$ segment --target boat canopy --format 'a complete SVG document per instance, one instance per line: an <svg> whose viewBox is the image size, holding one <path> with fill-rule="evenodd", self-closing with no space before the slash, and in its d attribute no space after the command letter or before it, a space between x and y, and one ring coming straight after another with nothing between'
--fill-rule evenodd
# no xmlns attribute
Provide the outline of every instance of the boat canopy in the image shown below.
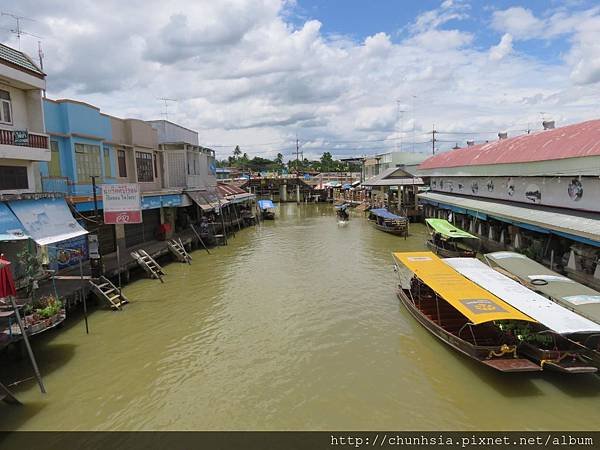
<svg viewBox="0 0 600 450"><path fill-rule="evenodd" d="M383 208L378 208L380 209L371 209L369 212L374 215L386 219L398 220L405 219L405 217L399 216L389 212L387 209Z"/></svg>
<svg viewBox="0 0 600 450"><path fill-rule="evenodd" d="M560 334L587 333L600 333L600 325L569 310L502 274L475 258L448 258L442 260L467 278L522 312L533 318L550 329Z"/></svg>
<svg viewBox="0 0 600 450"><path fill-rule="evenodd" d="M276 208L271 200L258 200L258 205L261 210L270 209Z"/></svg>
<svg viewBox="0 0 600 450"><path fill-rule="evenodd" d="M486 254L485 257L488 263L518 278L527 285L533 286L536 291L558 303L597 323L600 323L600 292L595 290L553 271L524 255L513 252L503 251Z"/></svg>
<svg viewBox="0 0 600 450"><path fill-rule="evenodd" d="M446 220L444 219L428 218L424 220L433 230L446 238L451 239L458 238L456 239L465 238L478 239L478 237L456 227Z"/></svg>
<svg viewBox="0 0 600 450"><path fill-rule="evenodd" d="M443 299L455 308L475 325L498 320L518 320L536 322L534 319L516 309L502 300L466 278L444 262L432 252L402 252L404 253L392 253L396 261L406 267Z"/></svg>

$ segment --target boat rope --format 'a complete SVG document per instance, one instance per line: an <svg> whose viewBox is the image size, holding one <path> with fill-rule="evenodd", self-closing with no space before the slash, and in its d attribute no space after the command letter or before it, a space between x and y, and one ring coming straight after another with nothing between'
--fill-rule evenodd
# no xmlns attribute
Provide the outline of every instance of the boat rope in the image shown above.
<svg viewBox="0 0 600 450"><path fill-rule="evenodd" d="M490 351L488 356L487 359L491 359L493 357L500 357L505 355L506 354L510 354L512 353L514 358L518 357L517 356L516 351L516 346L508 346L507 344L503 344L498 352L493 350Z"/></svg>
<svg viewBox="0 0 600 450"><path fill-rule="evenodd" d="M557 364L564 359L570 356L574 359L575 359L579 356L578 355L574 353L565 352L562 356L557 359L543 359L540 361L540 365L543 369L545 363L555 363Z"/></svg>

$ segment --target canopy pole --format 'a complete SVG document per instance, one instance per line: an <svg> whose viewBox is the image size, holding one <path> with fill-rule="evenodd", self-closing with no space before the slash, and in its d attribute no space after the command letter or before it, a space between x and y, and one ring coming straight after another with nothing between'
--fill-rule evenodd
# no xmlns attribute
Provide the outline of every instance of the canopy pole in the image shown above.
<svg viewBox="0 0 600 450"><path fill-rule="evenodd" d="M13 309L15 313L20 330L34 371L34 373L41 391L41 392L45 394L46 390L42 380L40 372L32 350L29 341L28 337L21 319L20 314L13 296L9 296Z"/></svg>
<svg viewBox="0 0 600 450"><path fill-rule="evenodd" d="M198 238L200 242L209 255L210 255L210 252L204 242L200 235L196 230L193 224L190 224L190 226L193 231Z"/></svg>

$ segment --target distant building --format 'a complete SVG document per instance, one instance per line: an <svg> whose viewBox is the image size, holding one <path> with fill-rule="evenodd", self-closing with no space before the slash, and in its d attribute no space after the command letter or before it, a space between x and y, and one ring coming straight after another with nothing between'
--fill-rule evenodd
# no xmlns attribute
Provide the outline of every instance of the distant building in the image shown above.
<svg viewBox="0 0 600 450"><path fill-rule="evenodd" d="M363 179L366 180L382 173L386 170L395 167L401 167L411 173L413 173L417 166L428 158L431 155L424 153L419 153L399 152L389 152L376 155L373 157L366 158L363 165Z"/></svg>

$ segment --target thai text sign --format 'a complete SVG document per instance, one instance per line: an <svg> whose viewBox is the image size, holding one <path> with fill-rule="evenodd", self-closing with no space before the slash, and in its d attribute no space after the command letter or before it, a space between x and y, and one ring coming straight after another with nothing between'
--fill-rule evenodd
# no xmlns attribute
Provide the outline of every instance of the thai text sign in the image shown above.
<svg viewBox="0 0 600 450"><path fill-rule="evenodd" d="M14 145L21 145L28 146L29 144L29 134L27 130L14 130L13 134L14 138Z"/></svg>
<svg viewBox="0 0 600 450"><path fill-rule="evenodd" d="M142 223L142 218L141 205L139 187L137 184L104 184L102 187L104 218L105 224L121 224Z"/></svg>

